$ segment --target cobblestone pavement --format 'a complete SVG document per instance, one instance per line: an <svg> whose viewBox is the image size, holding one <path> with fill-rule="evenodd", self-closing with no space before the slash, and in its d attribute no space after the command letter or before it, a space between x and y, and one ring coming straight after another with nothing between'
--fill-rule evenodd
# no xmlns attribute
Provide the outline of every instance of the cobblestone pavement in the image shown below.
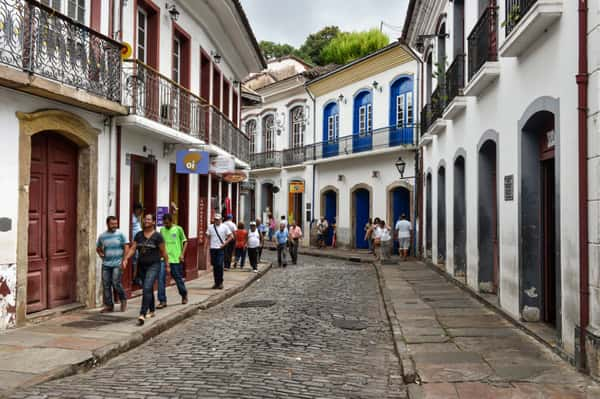
<svg viewBox="0 0 600 399"><path fill-rule="evenodd" d="M284 269L276 268L244 292L221 305L203 312L136 349L90 372L37 386L15 394L15 398L304 398L405 398L406 393L380 296L375 272L370 265L301 256L299 265L291 265ZM276 301L272 307L234 307L243 302L259 300Z"/></svg>

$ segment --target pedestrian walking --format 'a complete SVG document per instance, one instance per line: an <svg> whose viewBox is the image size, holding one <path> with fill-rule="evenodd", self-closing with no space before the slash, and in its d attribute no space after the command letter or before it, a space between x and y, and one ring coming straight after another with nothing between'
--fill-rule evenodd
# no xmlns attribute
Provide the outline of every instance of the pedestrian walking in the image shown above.
<svg viewBox="0 0 600 399"><path fill-rule="evenodd" d="M237 229L236 225L233 221L233 215L229 214L226 218L223 224L229 229L232 234L232 239L229 243L225 248L224 257L224 268L228 270L231 268L232 259L234 254L235 248L235 233Z"/></svg>
<svg viewBox="0 0 600 399"><path fill-rule="evenodd" d="M328 221L323 217L321 217L317 227L318 237L318 248L320 249L326 246L325 242L326 236L326 235L328 231Z"/></svg>
<svg viewBox="0 0 600 399"><path fill-rule="evenodd" d="M396 223L395 228L396 234L398 238L398 243L400 254L402 260L406 260L409 252L412 232L412 226L410 222L406 219L406 215L402 214L400 218Z"/></svg>
<svg viewBox="0 0 600 399"><path fill-rule="evenodd" d="M288 229L288 223L286 219L286 217L287 216L283 215L282 214L280 223L283 223L285 227L285 229Z"/></svg>
<svg viewBox="0 0 600 399"><path fill-rule="evenodd" d="M286 267L287 265L286 253L286 249L288 242L288 232L285 228L285 224L281 223L278 231L276 232L274 237L276 241L277 245L277 251L278 267Z"/></svg>
<svg viewBox="0 0 600 399"><path fill-rule="evenodd" d="M138 266L140 269L140 275L143 281L143 294L142 303L139 316L137 321L138 325L143 325L145 321L146 317L154 317L155 307L155 300L153 290L154 283L157 279L160 270L161 256L165 261L166 272L170 272L170 266L164 240L161 234L155 230L155 220L153 214L148 214L144 217L143 230L137 233L123 263L124 268L128 260L137 250L138 256Z"/></svg>
<svg viewBox="0 0 600 399"><path fill-rule="evenodd" d="M144 206L140 203L136 203L134 206L133 212L131 220L131 224L132 228L131 235L132 241L138 233L142 230ZM137 263L137 251L134 255L132 262L133 268L133 282L138 285L142 287L142 280L140 276L140 272Z"/></svg>
<svg viewBox="0 0 600 399"><path fill-rule="evenodd" d="M239 221L235 235L235 256L234 267L235 269L239 263L240 269L244 269L246 255L248 232L245 228L245 224Z"/></svg>
<svg viewBox="0 0 600 399"><path fill-rule="evenodd" d="M258 249L258 263L262 262L261 261L263 248L264 248L264 242L269 230L269 228L265 224L261 222L261 219L256 219L255 224L256 222L257 229L261 237L260 245Z"/></svg>
<svg viewBox="0 0 600 399"><path fill-rule="evenodd" d="M268 236L269 241L272 241L273 236L275 232L276 227L276 223L274 218L272 214L269 214L268 219L268 229L269 227Z"/></svg>
<svg viewBox="0 0 600 399"><path fill-rule="evenodd" d="M126 269L126 264L122 261L129 248L128 241L123 234L118 229L118 219L114 216L109 216L106 220L107 230L98 236L96 247L96 251L102 260L102 276L104 307L101 311L102 313L114 311L113 290L116 292L120 302L120 308L121 312L125 311L127 307L127 302L126 295L121 283L122 271Z"/></svg>
<svg viewBox="0 0 600 399"><path fill-rule="evenodd" d="M214 217L213 222L206 231L206 234L210 241L210 254L211 264L213 268L214 284L212 289L223 289L224 248L233 240L233 235L228 227L221 223L221 215L217 213Z"/></svg>
<svg viewBox="0 0 600 399"><path fill-rule="evenodd" d="M182 299L182 304L187 304L188 300L188 294L184 280L184 264L185 254L188 246L187 239L183 230L181 227L173 223L173 216L170 214L164 214L163 219L164 226L159 230L165 242L166 250L168 257L168 261L170 265L170 273L176 284L179 293ZM157 307L159 309L163 308L167 306L166 288L166 263L162 261L159 275L158 290L158 299L159 303Z"/></svg>
<svg viewBox="0 0 600 399"><path fill-rule="evenodd" d="M290 242L289 247L292 264L297 264L298 253L299 243L302 236L302 231L300 227L295 222L291 222L289 233Z"/></svg>
<svg viewBox="0 0 600 399"><path fill-rule="evenodd" d="M373 222L372 218L369 218L363 229L365 233L364 239L368 242L369 252L369 253L373 253L373 240L371 237L373 230L372 225L373 227Z"/></svg>
<svg viewBox="0 0 600 399"><path fill-rule="evenodd" d="M258 273L258 266L259 252L262 246L263 242L263 237L257 228L256 222L250 222L250 230L248 231L247 242L248 256L253 272Z"/></svg>
<svg viewBox="0 0 600 399"><path fill-rule="evenodd" d="M390 229L386 224L384 220L379 220L379 228L377 231L377 235L380 241L380 261L384 262L391 258L391 253L393 244L392 235Z"/></svg>

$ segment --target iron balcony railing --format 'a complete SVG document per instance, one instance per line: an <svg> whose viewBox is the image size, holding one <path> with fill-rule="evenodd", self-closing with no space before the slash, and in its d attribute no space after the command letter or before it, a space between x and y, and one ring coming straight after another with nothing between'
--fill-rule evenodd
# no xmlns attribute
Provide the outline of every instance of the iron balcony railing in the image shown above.
<svg viewBox="0 0 600 399"><path fill-rule="evenodd" d="M305 161L306 157L306 147L302 146L301 147L297 147L289 149L283 150L283 166L291 166L301 164Z"/></svg>
<svg viewBox="0 0 600 399"><path fill-rule="evenodd" d="M274 167L278 168L282 166L282 151L268 151L267 152L257 153L251 154L250 161L251 169L261 169L265 168Z"/></svg>
<svg viewBox="0 0 600 399"><path fill-rule="evenodd" d="M244 161L248 161L249 149L249 139L242 131L235 126L231 120L200 97L138 60L127 60L123 67L124 84L123 99L123 104L129 107L129 112L157 122L201 140L209 144L215 145Z"/></svg>
<svg viewBox="0 0 600 399"><path fill-rule="evenodd" d="M537 0L505 0L505 19L504 24L507 37L513 29L517 26L519 22L527 13L536 2L537 4Z"/></svg>
<svg viewBox="0 0 600 399"><path fill-rule="evenodd" d="M470 81L476 73L477 73L486 62L491 61L497 61L497 24L497 8L493 6L486 9L473 29L468 37L468 77Z"/></svg>
<svg viewBox="0 0 600 399"><path fill-rule="evenodd" d="M446 90L447 94L446 105L451 103L455 97L461 95L465 84L465 55L461 54L457 55L455 59L448 69L446 73Z"/></svg>
<svg viewBox="0 0 600 399"><path fill-rule="evenodd" d="M14 67L91 93L114 102L121 102L121 44L33 0L0 0L0 63Z"/></svg>
<svg viewBox="0 0 600 399"><path fill-rule="evenodd" d="M447 91L445 87L442 85L437 87L435 91L432 94L430 103L423 108L421 112L421 124L422 132L426 133L436 120L442 117L443 112L448 103L448 97L446 93Z"/></svg>

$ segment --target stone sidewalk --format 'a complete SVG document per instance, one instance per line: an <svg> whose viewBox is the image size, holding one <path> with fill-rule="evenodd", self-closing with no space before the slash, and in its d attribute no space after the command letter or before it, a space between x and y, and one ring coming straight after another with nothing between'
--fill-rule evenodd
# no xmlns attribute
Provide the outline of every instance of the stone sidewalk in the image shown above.
<svg viewBox="0 0 600 399"><path fill-rule="evenodd" d="M260 263L258 273L251 273L249 266L242 271L235 269L225 272L225 290L212 290L213 280L212 273L202 273L199 278L186 283L188 290L188 304L182 306L180 297L175 286L167 287L168 307L157 311L154 318L147 320L143 327L137 327L136 321L141 303L141 296L128 300L128 311L100 314L99 309L75 311L40 323L16 329L6 330L0 334L0 397L17 388L28 386L73 374L88 369L139 345L197 312L215 305L243 290L269 270L271 263Z"/></svg>
<svg viewBox="0 0 600 399"><path fill-rule="evenodd" d="M381 276L382 289L396 338L396 346L402 360L405 378L415 383L409 385L409 394L412 399L451 399L554 398L559 399L582 398L600 398L600 388L586 376L582 374L543 345L451 283L439 274L421 262L402 262L396 265L377 266Z"/></svg>

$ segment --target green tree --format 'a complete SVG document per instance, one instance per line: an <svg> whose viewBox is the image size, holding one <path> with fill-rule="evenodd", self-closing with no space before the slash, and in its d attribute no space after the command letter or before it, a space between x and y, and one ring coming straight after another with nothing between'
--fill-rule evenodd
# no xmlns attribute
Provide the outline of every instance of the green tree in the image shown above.
<svg viewBox="0 0 600 399"><path fill-rule="evenodd" d="M324 47L321 53L321 61L325 64L333 63L334 64L342 65L369 54L384 47L389 44L389 37L377 29L372 29L368 31L356 32L344 32L339 35L330 41L328 45Z"/></svg>
<svg viewBox="0 0 600 399"><path fill-rule="evenodd" d="M325 65L321 57L322 50L335 38L341 33L339 27L335 26L326 26L317 32L309 35L303 44L299 49L299 53L307 62L317 65Z"/></svg>
<svg viewBox="0 0 600 399"><path fill-rule="evenodd" d="M275 43L271 41L260 41L259 45L263 53L264 57L268 60L274 58L278 58L289 55L294 55L298 52L292 45L286 44Z"/></svg>

